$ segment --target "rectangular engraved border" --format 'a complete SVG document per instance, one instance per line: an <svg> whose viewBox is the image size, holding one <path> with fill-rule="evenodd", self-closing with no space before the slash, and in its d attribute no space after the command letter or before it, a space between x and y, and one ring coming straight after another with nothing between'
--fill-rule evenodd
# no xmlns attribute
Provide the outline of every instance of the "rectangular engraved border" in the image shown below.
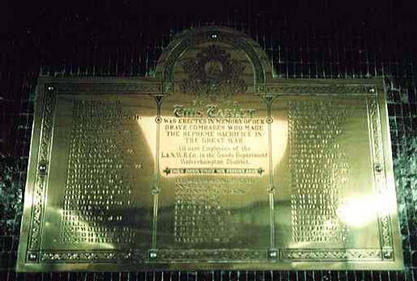
<svg viewBox="0 0 417 281"><path fill-rule="evenodd" d="M257 269L265 268L255 262L261 262L277 269L305 268L312 269L326 269L336 261L335 269L403 269L402 253L396 214L394 218L385 210L381 210L378 219L381 249L276 249L277 259L270 259L268 250L223 249L215 250L170 250L154 248L149 250L158 252L158 258L153 260L149 254L133 250L125 251L115 250L73 251L41 250L42 224L48 181L48 165L50 158L56 95L63 94L92 94L151 95L158 99L162 94L162 82L150 79L130 78L49 78L41 77L38 82L34 121L32 132L28 177L26 185L24 213L18 255L17 271L43 271L52 269L41 264L57 264L56 270L80 270L86 268L76 264L98 264L88 270L114 270L114 267L102 267L103 264L130 264L144 268L175 268L184 269L188 266L167 266L167 264L184 262L189 259L203 264L195 266L202 269L229 268L247 269L246 263ZM280 96L342 96L363 96L366 100L372 148L375 188L378 194L391 193L395 191L393 176L385 93L382 80L361 79L353 80L327 80L279 79L274 83L267 84L265 97L272 98ZM212 260L222 255L228 261L242 265L235 266L227 262L222 265ZM137 268L130 267L126 268L117 266L117 270L129 270ZM342 265L348 261L354 261L353 265L349 266ZM205 263L216 264L211 267ZM74 264L70 268L65 264ZM296 265L300 261L304 265Z"/></svg>

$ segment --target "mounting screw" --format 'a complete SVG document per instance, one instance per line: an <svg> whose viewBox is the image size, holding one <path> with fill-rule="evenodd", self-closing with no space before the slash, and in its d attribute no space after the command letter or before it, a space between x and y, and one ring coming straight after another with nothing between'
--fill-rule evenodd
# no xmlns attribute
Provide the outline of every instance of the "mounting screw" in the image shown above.
<svg viewBox="0 0 417 281"><path fill-rule="evenodd" d="M265 85L257 85L257 90L260 92L264 92L265 90Z"/></svg>
<svg viewBox="0 0 417 281"><path fill-rule="evenodd" d="M165 86L165 92L170 92L172 89L172 84L171 83L167 83L163 86Z"/></svg>
<svg viewBox="0 0 417 281"><path fill-rule="evenodd" d="M380 164L376 164L375 167L375 171L379 173L382 172L382 166Z"/></svg>
<svg viewBox="0 0 417 281"><path fill-rule="evenodd" d="M267 187L267 191L268 193L272 193L275 192L275 186L273 185L268 185Z"/></svg>
<svg viewBox="0 0 417 281"><path fill-rule="evenodd" d="M156 251L150 251L149 254L149 258L152 259L156 259L157 258L157 254Z"/></svg>
<svg viewBox="0 0 417 281"><path fill-rule="evenodd" d="M268 253L269 258L274 259L278 258L278 251L275 249L270 249Z"/></svg>
<svg viewBox="0 0 417 281"><path fill-rule="evenodd" d="M47 171L47 164L44 162L43 162L39 164L39 171L40 175L46 175Z"/></svg>
<svg viewBox="0 0 417 281"><path fill-rule="evenodd" d="M393 258L393 254L392 251L388 250L384 250L383 253L384 260L385 259L391 259Z"/></svg>
<svg viewBox="0 0 417 281"><path fill-rule="evenodd" d="M34 253L29 253L28 258L29 261L36 261L37 257L38 256Z"/></svg>

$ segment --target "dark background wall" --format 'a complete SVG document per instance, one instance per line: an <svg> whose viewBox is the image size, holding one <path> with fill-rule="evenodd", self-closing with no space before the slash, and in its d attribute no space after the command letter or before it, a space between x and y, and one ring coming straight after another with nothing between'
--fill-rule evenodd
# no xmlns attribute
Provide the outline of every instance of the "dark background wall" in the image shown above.
<svg viewBox="0 0 417 281"><path fill-rule="evenodd" d="M0 5L0 198L0 212L0 281L23 280L185 280L322 280L417 280L417 166L417 5L416 1L335 1L251 1L247 0L217 1L175 1L101 0L45 1L1 0ZM227 26L243 31L259 42L269 56L279 76L283 78L358 78L381 77L385 79L388 91L389 115L398 193L398 200L406 270L402 272L355 271L241 272L220 272L74 273L16 274L14 270L18 240L21 206L21 196L26 174L36 80L39 75L60 76L151 76L159 56L174 34L188 28L214 24Z"/></svg>

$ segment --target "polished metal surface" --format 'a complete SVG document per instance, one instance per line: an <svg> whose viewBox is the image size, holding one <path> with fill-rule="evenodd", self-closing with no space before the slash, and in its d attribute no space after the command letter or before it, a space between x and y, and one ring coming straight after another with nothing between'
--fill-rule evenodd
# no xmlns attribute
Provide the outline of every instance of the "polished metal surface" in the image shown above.
<svg viewBox="0 0 417 281"><path fill-rule="evenodd" d="M187 52L170 52L183 55L176 65L168 58L160 76L155 78L107 79L39 78L18 262L18 271L121 271L151 269L180 270L215 269L343 269L386 270L403 268L384 88L381 80L337 80L267 79L262 76L266 71L261 60L250 64L242 51L229 48L226 42L216 44L201 42ZM224 35L216 32L216 40Z"/></svg>
<svg viewBox="0 0 417 281"><path fill-rule="evenodd" d="M60 80L55 82L53 90L48 89L49 82L40 83L37 102L18 267L23 271L63 270L105 270L218 268L247 269L305 269L309 268L342 269L399 269L402 265L384 93L379 81L357 81L348 85L345 81L324 81L315 86L303 81L281 81L281 93L237 95L228 100L195 100L184 94L178 93L162 97L151 93L125 93L131 82L122 81L114 93L100 94L101 82L87 81L90 89L73 90L71 95L65 89L77 83ZM287 92L296 87L304 88L303 94Z"/></svg>

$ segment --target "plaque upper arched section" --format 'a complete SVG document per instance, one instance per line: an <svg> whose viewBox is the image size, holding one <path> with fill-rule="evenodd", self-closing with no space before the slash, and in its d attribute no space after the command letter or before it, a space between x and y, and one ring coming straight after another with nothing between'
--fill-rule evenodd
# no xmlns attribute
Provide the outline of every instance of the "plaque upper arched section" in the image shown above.
<svg viewBox="0 0 417 281"><path fill-rule="evenodd" d="M231 64L242 62L244 69L247 65L245 72L248 82L248 92L257 93L261 93L265 91L265 84L273 78L273 70L266 54L259 44L244 33L226 27L210 26L205 27L186 30L176 35L161 55L158 61L154 77L163 82L163 93L169 93L174 91L176 77L175 76L180 63L194 55L197 61L196 63L201 63L201 57L205 55L207 58L207 53L217 53L218 57L222 56L229 60ZM222 67L222 65L217 66L215 62L205 60L211 71L216 71L216 68Z"/></svg>

